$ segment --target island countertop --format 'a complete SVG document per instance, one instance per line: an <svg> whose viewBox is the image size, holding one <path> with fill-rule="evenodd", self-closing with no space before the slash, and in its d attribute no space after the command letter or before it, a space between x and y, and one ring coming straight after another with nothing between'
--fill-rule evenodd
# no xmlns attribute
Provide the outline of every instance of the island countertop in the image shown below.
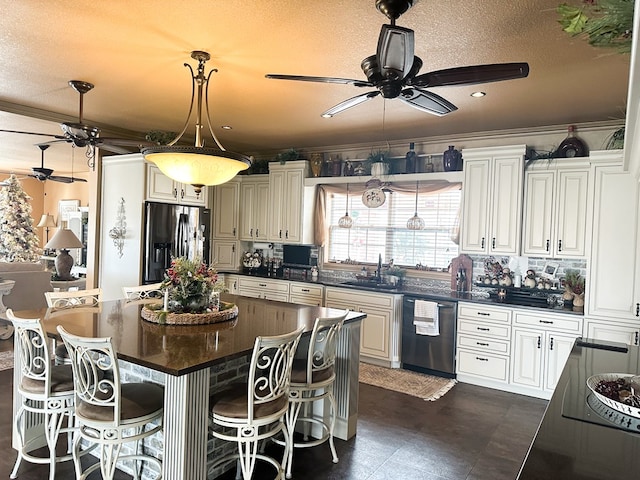
<svg viewBox="0 0 640 480"><path fill-rule="evenodd" d="M637 478L640 471L640 419L621 414L600 402L587 386L586 381L590 376L605 373L636 374L640 372L640 347L577 338L520 472L518 480L560 479L565 480L617 480L623 478Z"/></svg>
<svg viewBox="0 0 640 480"><path fill-rule="evenodd" d="M141 319L140 313L143 303L120 300L103 302L97 307L67 309L55 311L51 309L40 309L17 312L21 316L42 318L45 329L49 334L57 338L56 326L61 325L72 334L90 337L112 337L118 358L175 376L187 374L250 353L257 336L268 336L284 334L304 326L306 331L311 331L316 317L338 314L342 311L324 308L250 298L222 293L221 300L238 305L238 316L231 320L206 325L162 325ZM365 314L358 312L350 312L345 323L363 319Z"/></svg>

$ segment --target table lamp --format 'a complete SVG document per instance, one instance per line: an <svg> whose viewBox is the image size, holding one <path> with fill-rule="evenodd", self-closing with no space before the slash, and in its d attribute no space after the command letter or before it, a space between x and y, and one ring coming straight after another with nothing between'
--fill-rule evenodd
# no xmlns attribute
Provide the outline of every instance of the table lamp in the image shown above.
<svg viewBox="0 0 640 480"><path fill-rule="evenodd" d="M49 230L51 227L55 227L57 226L54 219L53 215L47 214L43 214L41 217L40 221L37 225L37 227L45 227L46 235L46 241L48 244L49 240Z"/></svg>
<svg viewBox="0 0 640 480"><path fill-rule="evenodd" d="M73 257L69 253L69 248L82 248L83 245L76 235L70 230L65 228L61 228L56 232L52 238L45 246L46 249L59 249L60 253L56 257L54 262L58 279L64 281L73 280L70 274L74 261Z"/></svg>

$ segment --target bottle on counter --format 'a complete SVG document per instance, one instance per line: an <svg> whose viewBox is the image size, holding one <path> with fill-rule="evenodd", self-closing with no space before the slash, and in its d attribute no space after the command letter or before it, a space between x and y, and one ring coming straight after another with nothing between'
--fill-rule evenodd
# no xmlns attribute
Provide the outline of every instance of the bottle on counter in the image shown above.
<svg viewBox="0 0 640 480"><path fill-rule="evenodd" d="M561 143L556 151L556 156L562 158L584 157L588 155L588 150L586 144L579 138L575 134L575 126L572 125L568 127L568 135Z"/></svg>
<svg viewBox="0 0 640 480"><path fill-rule="evenodd" d="M416 173L417 165L417 155L414 149L415 145L412 141L409 146L409 150L406 154L405 161L405 173Z"/></svg>

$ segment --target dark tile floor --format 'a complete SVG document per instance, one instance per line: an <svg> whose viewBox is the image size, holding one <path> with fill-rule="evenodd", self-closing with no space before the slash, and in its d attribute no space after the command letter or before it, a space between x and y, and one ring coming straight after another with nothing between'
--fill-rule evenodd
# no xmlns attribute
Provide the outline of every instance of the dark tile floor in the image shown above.
<svg viewBox="0 0 640 480"><path fill-rule="evenodd" d="M459 383L442 398L434 402L430 402L361 383L357 436L348 442L335 440L340 460L338 464L332 464L328 445L295 451L293 477L308 480L388 480L392 479L433 480L512 480L516 478L520 466L546 406L546 401ZM15 459L15 452L11 447L11 428L12 370L0 372L0 450L6 453L0 457L0 478L8 478ZM23 462L19 472L19 480L39 480L48 476L48 467ZM59 465L56 478L73 479L72 464ZM274 475L270 466L256 470L255 479L271 479ZM121 473L115 480L131 478ZM234 475L228 474L224 480L233 479ZM272 446L267 451L280 447Z"/></svg>

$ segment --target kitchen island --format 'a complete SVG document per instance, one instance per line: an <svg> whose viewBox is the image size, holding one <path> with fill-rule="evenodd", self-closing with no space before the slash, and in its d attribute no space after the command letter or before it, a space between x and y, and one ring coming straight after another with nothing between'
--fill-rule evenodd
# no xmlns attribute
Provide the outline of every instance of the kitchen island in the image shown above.
<svg viewBox="0 0 640 480"><path fill-rule="evenodd" d="M250 355L256 337L283 334L304 326L306 332L310 332L316 317L337 315L342 312L322 307L314 307L222 294L220 299L237 305L239 313L236 319L209 325L179 326L160 325L143 320L140 315L141 302L112 301L104 302L98 306L60 310L46 309L27 310L16 312L18 316L29 318L42 318L45 329L52 337L58 338L56 327L61 325L72 334L91 337L111 337L119 359L132 364L132 372L165 386L164 440L162 456L164 473L163 478L203 480L208 477L207 460L208 398L215 386L209 380L219 378L228 364L239 361L238 373L242 373L242 359ZM360 324L367 315L350 311L338 340L335 390L338 416L335 435L346 440L355 434L357 415Z"/></svg>
<svg viewBox="0 0 640 480"><path fill-rule="evenodd" d="M600 402L585 384L590 376L604 373L637 374L640 370L640 347L586 339L577 339L518 476L519 480L561 479L566 480L618 480L624 478L637 478L640 471L640 419L624 415Z"/></svg>

